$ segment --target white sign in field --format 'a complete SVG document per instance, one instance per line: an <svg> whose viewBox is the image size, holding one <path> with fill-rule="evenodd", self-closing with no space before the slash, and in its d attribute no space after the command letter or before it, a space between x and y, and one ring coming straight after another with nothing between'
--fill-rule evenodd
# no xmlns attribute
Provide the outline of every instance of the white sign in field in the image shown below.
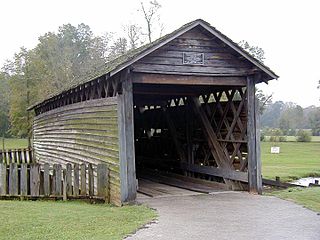
<svg viewBox="0 0 320 240"><path fill-rule="evenodd" d="M271 153L274 154L279 154L280 152L280 147L271 147Z"/></svg>

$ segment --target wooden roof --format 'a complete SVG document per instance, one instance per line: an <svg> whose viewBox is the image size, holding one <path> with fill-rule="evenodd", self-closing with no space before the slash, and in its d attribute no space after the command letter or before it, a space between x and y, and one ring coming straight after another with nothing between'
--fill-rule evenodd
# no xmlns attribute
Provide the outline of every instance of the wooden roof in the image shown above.
<svg viewBox="0 0 320 240"><path fill-rule="evenodd" d="M100 77L105 75L109 78L118 73L122 70L136 62L151 53L183 34L196 27L201 27L220 40L225 44L235 51L248 61L250 62L263 72L265 77L264 77L263 81L266 81L279 78L270 68L269 68L242 48L240 46L208 23L201 19L196 20L191 22L184 25L171 33L166 35L151 43L130 51L127 53L107 63L105 67L101 68L100 70L96 70L93 74L88 75L83 78L78 80L77 84L69 86L61 91L52 94L46 99L37 103L27 109L30 110L53 100L57 97L62 94L66 94L81 85L84 85Z"/></svg>

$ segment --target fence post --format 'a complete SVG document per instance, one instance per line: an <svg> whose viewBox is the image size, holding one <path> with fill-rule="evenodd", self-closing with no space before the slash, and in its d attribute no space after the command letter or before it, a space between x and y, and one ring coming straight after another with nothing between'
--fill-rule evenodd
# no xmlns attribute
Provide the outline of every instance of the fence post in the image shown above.
<svg viewBox="0 0 320 240"><path fill-rule="evenodd" d="M66 166L66 177L65 181L66 185L66 194L69 196L73 195L72 194L72 166L69 162Z"/></svg>
<svg viewBox="0 0 320 240"><path fill-rule="evenodd" d="M54 179L55 185L54 194L57 196L61 196L62 192L62 185L61 187L62 181L61 176L62 172L61 165L57 164L54 164L54 168L55 172Z"/></svg>
<svg viewBox="0 0 320 240"><path fill-rule="evenodd" d="M93 168L91 163L89 163L88 166L88 178L89 192L89 196L93 196L94 194L94 179Z"/></svg>
<svg viewBox="0 0 320 240"><path fill-rule="evenodd" d="M27 171L27 164L23 163L22 165L21 163L20 174L20 193L22 197L27 196L28 179L27 176L28 176Z"/></svg>
<svg viewBox="0 0 320 240"><path fill-rule="evenodd" d="M79 193L79 164L74 164L74 178L73 185L74 183L73 188L73 193L75 197L78 197Z"/></svg>
<svg viewBox="0 0 320 240"><path fill-rule="evenodd" d="M44 166L44 185L43 183L44 189L44 194L45 196L49 196L50 194L50 172L49 174L50 167L48 163L45 163Z"/></svg>
<svg viewBox="0 0 320 240"><path fill-rule="evenodd" d="M39 164L32 164L30 167L30 188L31 196L39 196L40 190L40 168Z"/></svg>
<svg viewBox="0 0 320 240"><path fill-rule="evenodd" d="M11 163L9 169L9 194L13 196L19 195L18 194L18 173L17 164L15 163Z"/></svg>
<svg viewBox="0 0 320 240"><path fill-rule="evenodd" d="M87 194L86 187L86 166L85 164L81 164L81 195L85 195Z"/></svg>
<svg viewBox="0 0 320 240"><path fill-rule="evenodd" d="M66 201L67 199L67 170L65 169L63 169L63 201Z"/></svg>
<svg viewBox="0 0 320 240"><path fill-rule="evenodd" d="M1 196L6 195L7 191L7 171L6 164L4 163L0 163L0 194Z"/></svg>
<svg viewBox="0 0 320 240"><path fill-rule="evenodd" d="M98 164L97 167L97 195L100 197L104 198L106 203L110 202L109 201L109 184L108 173L108 169L106 164Z"/></svg>

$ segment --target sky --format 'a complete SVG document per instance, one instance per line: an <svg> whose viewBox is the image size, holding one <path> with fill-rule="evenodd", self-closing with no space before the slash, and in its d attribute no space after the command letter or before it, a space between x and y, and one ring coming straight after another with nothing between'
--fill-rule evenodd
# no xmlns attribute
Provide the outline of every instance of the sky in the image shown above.
<svg viewBox="0 0 320 240"><path fill-rule="evenodd" d="M304 107L312 105L320 106L320 89L316 89L320 76L320 0L299 1L291 0L244 0L240 1L234 0L199 0L195 1L177 0L157 0L162 6L160 14L165 28L163 33L169 33L184 24L199 18L206 21L236 42L246 40L252 45L261 47L265 52L265 64L271 68L281 78L269 82L269 85L259 83L258 87L268 94L273 94L273 101L281 100L294 102ZM80 0L57 0L53 1L39 0L9 0L0 2L0 29L1 33L0 44L0 67L4 64L7 59L12 59L14 54L23 46L29 49L35 47L38 41L38 37L49 31L55 31L63 24L70 23L74 25L84 23L90 26L94 33L98 35L108 32L123 32L123 25L133 22L143 23L139 9L141 0L119 0L115 1L97 0L86 1Z"/></svg>

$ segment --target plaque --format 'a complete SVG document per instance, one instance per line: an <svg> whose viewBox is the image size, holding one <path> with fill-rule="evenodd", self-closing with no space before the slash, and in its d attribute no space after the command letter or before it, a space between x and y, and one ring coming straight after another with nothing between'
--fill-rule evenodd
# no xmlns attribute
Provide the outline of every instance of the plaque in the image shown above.
<svg viewBox="0 0 320 240"><path fill-rule="evenodd" d="M183 56L183 64L194 65L203 65L204 63L204 53L185 53L184 51Z"/></svg>

